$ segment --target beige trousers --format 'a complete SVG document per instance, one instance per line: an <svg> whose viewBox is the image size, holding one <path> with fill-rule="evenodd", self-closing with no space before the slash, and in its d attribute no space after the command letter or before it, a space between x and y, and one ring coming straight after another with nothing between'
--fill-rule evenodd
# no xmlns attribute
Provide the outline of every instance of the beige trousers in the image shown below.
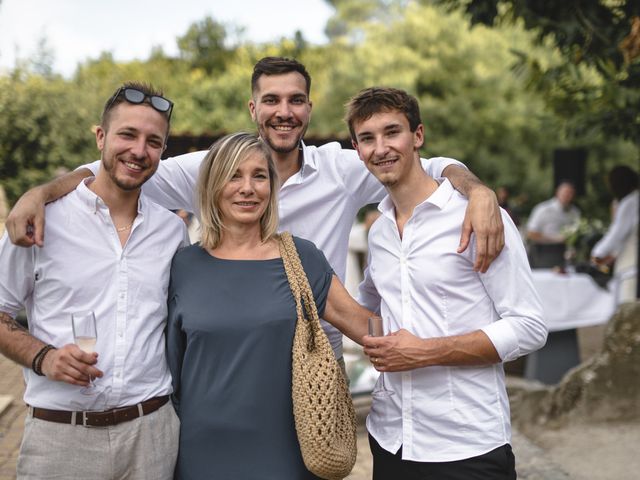
<svg viewBox="0 0 640 480"><path fill-rule="evenodd" d="M172 480L178 451L179 420L170 401L158 410L148 415L110 427L87 427L62 424L32 418L29 414L25 420L25 429L17 466L17 478L27 480L79 479L86 480L135 480L139 479Z"/></svg>

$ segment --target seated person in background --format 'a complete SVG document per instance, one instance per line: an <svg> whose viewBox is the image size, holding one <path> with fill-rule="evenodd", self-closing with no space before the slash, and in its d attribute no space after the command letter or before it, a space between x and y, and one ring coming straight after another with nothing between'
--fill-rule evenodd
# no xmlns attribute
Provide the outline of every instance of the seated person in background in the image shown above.
<svg viewBox="0 0 640 480"><path fill-rule="evenodd" d="M639 209L638 174L627 166L616 166L609 172L608 179L609 187L618 203L613 216L612 222L603 238L594 247L591 253L592 261L599 265L612 265L615 260L614 275L620 283L618 302L634 301L636 297L636 289L637 279L635 274L637 266L638 246L638 215Z"/></svg>
<svg viewBox="0 0 640 480"><path fill-rule="evenodd" d="M530 243L530 261L532 267L552 267L563 262L564 245L565 237L562 231L578 221L580 217L580 210L572 203L576 193L575 186L567 181L563 181L557 186L554 197L539 204L534 207L527 223L527 238Z"/></svg>

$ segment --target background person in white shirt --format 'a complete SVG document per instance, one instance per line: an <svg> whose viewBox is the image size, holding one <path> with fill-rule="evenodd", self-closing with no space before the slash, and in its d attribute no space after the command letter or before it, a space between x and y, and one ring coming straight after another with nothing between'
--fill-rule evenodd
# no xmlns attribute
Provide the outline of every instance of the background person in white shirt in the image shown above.
<svg viewBox="0 0 640 480"><path fill-rule="evenodd" d="M533 286L524 248L516 227L505 212L501 211L505 229L505 247L486 274L473 269L473 252L455 252L467 201L444 179L440 184L421 168L418 149L423 145L424 133L417 101L402 90L375 87L361 91L347 106L347 119L354 144L364 164L386 188L388 195L380 204L381 217L373 224L369 234L370 259L359 296L363 305L381 314L388 335L383 337L364 337L364 350L378 371L386 372L386 385L395 395L374 398L367 424L374 461L373 479L479 479L496 480L517 478L510 444L510 416L502 363L539 349L546 340L547 330L542 317L542 307Z"/></svg>
<svg viewBox="0 0 640 480"><path fill-rule="evenodd" d="M611 224L603 238L594 246L591 253L592 261L599 265L614 265L614 276L619 285L617 285L618 296L617 300L619 303L632 301L636 299L638 245L638 213L639 209L638 174L628 166L616 166L609 172L608 179L609 187L618 203Z"/></svg>
<svg viewBox="0 0 640 480"><path fill-rule="evenodd" d="M278 57L266 57L256 63L251 81L252 95L248 103L249 111L261 138L271 148L280 183L279 200L280 231L288 230L296 236L312 241L324 254L340 280L344 283L350 230L359 209L367 204L377 202L384 196L384 189L360 162L355 151L342 149L336 141L319 147L305 145L302 140L311 119L312 103L310 98L311 78L304 65L295 60ZM470 197L469 215L465 217L460 237L460 250L467 247L472 229L476 234L476 269L485 271L503 247L503 231L495 194L455 160L440 157L423 161L430 175L449 177L454 186ZM169 209L184 209L190 212L197 212L194 192L200 165L207 152L203 150L162 161L154 178L145 185L144 191L155 202ZM64 187L64 181L55 182L55 187L33 189L17 203L8 220L7 227L13 241L25 245L42 243L41 228L43 220L41 209L44 202L75 186L83 173L78 173L66 178L68 186ZM338 359L342 362L342 333L322 320L323 325ZM27 235L28 224L36 228L32 238Z"/></svg>
<svg viewBox="0 0 640 480"><path fill-rule="evenodd" d="M142 184L155 173L168 135L172 103L150 85L126 83L107 102L95 137L104 165L96 177L84 180L72 193L47 206L47 243L41 248L14 247L5 234L0 243L0 352L23 366L26 383L24 401L30 406L16 472L20 479L75 478L80 479L172 479L178 450L179 422L168 397L173 390L165 352L164 330L167 316L167 293L171 260L177 249L188 243L184 224L178 216L148 201L140 192ZM97 332L96 353L87 353L74 344L71 313L89 310L95 312ZM14 321L18 310L27 309L28 331ZM91 376L96 379L92 394L82 393Z"/></svg>
<svg viewBox="0 0 640 480"><path fill-rule="evenodd" d="M566 240L562 230L572 225L578 221L580 217L580 210L572 203L575 197L576 191L574 185L567 181L563 181L557 186L554 197L535 206L532 211L527 223L527 238L532 242L545 244L550 243L562 243Z"/></svg>

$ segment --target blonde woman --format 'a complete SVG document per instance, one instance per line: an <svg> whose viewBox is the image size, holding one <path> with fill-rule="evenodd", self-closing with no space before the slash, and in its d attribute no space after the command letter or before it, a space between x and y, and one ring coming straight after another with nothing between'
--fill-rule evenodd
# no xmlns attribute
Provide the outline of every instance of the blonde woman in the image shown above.
<svg viewBox="0 0 640 480"><path fill-rule="evenodd" d="M212 146L201 167L198 189L202 234L201 243L182 250L174 258L169 296L168 355L174 382L174 401L181 420L180 450L176 474L179 479L221 478L290 480L315 478L303 465L294 425L291 396L291 350L296 318L295 306L279 252L278 235L277 179L269 150L254 134L238 133L222 138ZM353 301L335 275L322 253L310 241L294 238L317 305L319 314L358 342L365 335L368 312Z"/></svg>

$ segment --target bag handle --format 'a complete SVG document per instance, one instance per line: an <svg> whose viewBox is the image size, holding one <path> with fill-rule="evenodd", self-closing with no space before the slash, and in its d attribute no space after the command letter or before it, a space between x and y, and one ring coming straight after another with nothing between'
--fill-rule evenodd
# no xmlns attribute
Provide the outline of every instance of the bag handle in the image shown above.
<svg viewBox="0 0 640 480"><path fill-rule="evenodd" d="M280 237L279 248L290 287L292 291L296 304L297 321L302 323L308 331L309 335L307 350L311 351L315 349L315 338L316 326L320 329L319 317L313 294L308 279L301 262L294 242L290 232L281 232Z"/></svg>

